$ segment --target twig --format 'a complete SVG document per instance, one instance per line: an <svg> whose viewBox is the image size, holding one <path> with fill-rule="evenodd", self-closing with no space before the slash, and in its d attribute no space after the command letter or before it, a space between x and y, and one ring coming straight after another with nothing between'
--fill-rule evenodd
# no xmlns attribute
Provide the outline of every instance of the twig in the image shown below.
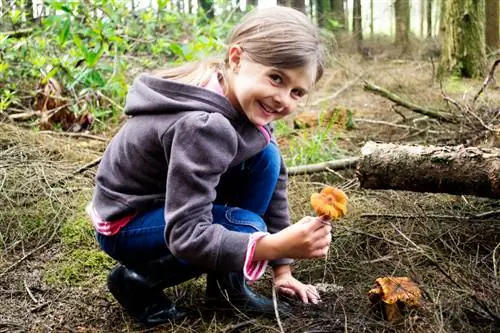
<svg viewBox="0 0 500 333"><path fill-rule="evenodd" d="M284 331L280 318L279 314L277 301L276 288L275 289L273 285L272 290L272 298L274 307L275 315L277 322L278 325L281 333L284 333Z"/></svg>
<svg viewBox="0 0 500 333"><path fill-rule="evenodd" d="M98 141L106 142L110 139L106 138L97 136L89 134L83 133L64 132L48 131L40 131L37 133L43 134L56 135L74 137L80 137Z"/></svg>
<svg viewBox="0 0 500 333"><path fill-rule="evenodd" d="M222 332L226 333L229 333L237 330L248 325L254 324L256 321L256 319L249 319L251 320L244 321L231 326Z"/></svg>
<svg viewBox="0 0 500 333"><path fill-rule="evenodd" d="M445 122L452 123L456 123L456 121L451 115L440 110L434 110L428 109L413 103L405 100L399 96L383 88L371 83L365 81L364 89L386 98L393 102L406 108L410 110Z"/></svg>
<svg viewBox="0 0 500 333"><path fill-rule="evenodd" d="M486 87L493 77L497 66L500 62L500 58L495 60L490 70L481 87L474 97L472 104L473 105L475 105L476 101L482 93Z"/></svg>
<svg viewBox="0 0 500 333"><path fill-rule="evenodd" d="M323 102L325 101L332 100L334 99L344 91L356 83L365 73L361 73L363 74L360 74L355 78L353 80L349 81L343 85L340 89L336 91L332 94L314 101L315 102L310 103L310 106L317 106Z"/></svg>
<svg viewBox="0 0 500 333"><path fill-rule="evenodd" d="M495 278L495 281L498 281L498 267L496 254L497 250L500 246L500 241L495 247L492 254L493 266L493 274Z"/></svg>
<svg viewBox="0 0 500 333"><path fill-rule="evenodd" d="M431 214L427 215L401 214L393 214L389 213L385 214L379 213L364 213L359 216L365 218L378 218L382 217L387 218L396 218L407 219L426 218L446 219L459 220L467 220L484 219L489 217L494 216L500 213L500 211L489 211L491 212L481 213L476 215L468 216L441 215Z"/></svg>
<svg viewBox="0 0 500 333"><path fill-rule="evenodd" d="M288 174L292 176L295 175L307 174L319 172L324 171L328 169L335 170L339 170L344 169L355 166L359 159L360 158L354 157L356 158L348 158L340 160L335 160L319 163L307 165L303 165L291 167L288 168Z"/></svg>
<svg viewBox="0 0 500 333"><path fill-rule="evenodd" d="M39 113L35 111L26 111L28 112L19 113L8 115L8 119L12 121L21 121L29 119L36 116L39 116Z"/></svg>
<svg viewBox="0 0 500 333"><path fill-rule="evenodd" d="M99 164L102 159L102 157L100 157L92 161L78 169L73 172L73 175L81 173Z"/></svg>
<svg viewBox="0 0 500 333"><path fill-rule="evenodd" d="M24 286L28 294L33 301L34 303L38 303L38 300L35 298L27 284L26 280L23 281L24 285Z"/></svg>

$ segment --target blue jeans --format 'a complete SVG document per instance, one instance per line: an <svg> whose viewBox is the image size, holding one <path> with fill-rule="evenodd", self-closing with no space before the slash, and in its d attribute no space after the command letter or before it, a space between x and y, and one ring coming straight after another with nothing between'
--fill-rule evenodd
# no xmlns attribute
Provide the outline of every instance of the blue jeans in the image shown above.
<svg viewBox="0 0 500 333"><path fill-rule="evenodd" d="M280 165L280 155L276 145L270 142L264 150L241 164L229 169L221 178L219 184L216 188L217 196L212 208L213 223L219 224L230 230L247 233L253 233L259 231L266 231L267 227L262 217L267 209L278 180ZM118 234L111 236L106 236L97 233L96 237L102 249L113 258L125 265L139 263L156 259L171 253L164 240L164 232L166 224L164 217L164 206L146 212L137 216L120 230Z"/></svg>

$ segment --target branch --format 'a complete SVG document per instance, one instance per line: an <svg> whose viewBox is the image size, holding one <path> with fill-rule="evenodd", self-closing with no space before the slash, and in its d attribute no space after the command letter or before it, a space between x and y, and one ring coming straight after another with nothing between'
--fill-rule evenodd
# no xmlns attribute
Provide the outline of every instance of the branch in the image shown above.
<svg viewBox="0 0 500 333"><path fill-rule="evenodd" d="M307 165L303 165L291 167L288 168L288 174L291 176L297 175L314 173L329 170L338 170L345 169L350 167L355 166L359 159L356 157L352 158L348 158L340 160L336 160L319 163Z"/></svg>
<svg viewBox="0 0 500 333"><path fill-rule="evenodd" d="M476 101L477 100L493 77L497 66L500 62L500 58L495 60L490 70L481 87L474 97L472 105L475 105Z"/></svg>
<svg viewBox="0 0 500 333"><path fill-rule="evenodd" d="M364 89L386 98L395 103L417 113L446 122L451 123L456 123L456 120L449 113L445 113L439 110L434 110L428 109L413 103L405 100L401 97L387 90L386 89L365 81Z"/></svg>

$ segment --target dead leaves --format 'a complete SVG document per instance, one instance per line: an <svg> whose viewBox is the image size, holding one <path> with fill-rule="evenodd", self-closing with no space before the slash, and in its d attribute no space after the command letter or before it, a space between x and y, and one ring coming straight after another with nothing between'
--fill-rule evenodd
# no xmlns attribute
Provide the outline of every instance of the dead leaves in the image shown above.
<svg viewBox="0 0 500 333"><path fill-rule="evenodd" d="M381 310L384 318L389 321L394 321L400 318L405 307L420 307L422 295L421 291L416 283L407 277L383 277L376 279L376 285L368 292L369 300Z"/></svg>
<svg viewBox="0 0 500 333"><path fill-rule="evenodd" d="M70 108L70 103L63 95L63 89L59 82L53 78L46 80L41 80L37 89L34 106L36 112L40 115L39 126L40 130L51 130L58 126L64 131L77 132L88 129L91 125L93 121L93 117L90 113L86 112L76 115Z"/></svg>
<svg viewBox="0 0 500 333"><path fill-rule="evenodd" d="M346 215L347 211L347 197L345 193L341 190L330 186L326 186L320 193L315 193L311 195L311 204L317 216L325 217L330 220L335 220L340 218Z"/></svg>

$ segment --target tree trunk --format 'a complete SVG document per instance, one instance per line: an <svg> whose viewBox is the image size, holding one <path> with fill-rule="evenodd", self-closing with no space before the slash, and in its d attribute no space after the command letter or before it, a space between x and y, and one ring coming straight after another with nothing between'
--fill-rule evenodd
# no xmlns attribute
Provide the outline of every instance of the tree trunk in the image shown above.
<svg viewBox="0 0 500 333"><path fill-rule="evenodd" d="M486 45L489 50L493 51L497 50L500 45L499 44L499 0L486 0Z"/></svg>
<svg viewBox="0 0 500 333"><path fill-rule="evenodd" d="M247 7L249 7L256 8L258 5L258 0L247 0L246 5L247 3ZM278 4L282 5L279 3L278 3Z"/></svg>
<svg viewBox="0 0 500 333"><path fill-rule="evenodd" d="M288 0L278 0L277 3L278 5L283 6L288 6ZM258 2L257 0L256 2Z"/></svg>
<svg viewBox="0 0 500 333"><path fill-rule="evenodd" d="M291 0L291 7L296 9L300 11L305 14L306 12L305 0Z"/></svg>
<svg viewBox="0 0 500 333"><path fill-rule="evenodd" d="M353 32L356 43L356 44L358 51L361 51L362 47L362 42L363 38L362 31L362 19L361 0L353 0L353 13L352 17L353 23Z"/></svg>
<svg viewBox="0 0 500 333"><path fill-rule="evenodd" d="M395 8L396 31L395 36L395 43L397 47L401 49L402 53L407 53L409 48L409 40L410 18L410 9L409 0L395 0L394 4Z"/></svg>
<svg viewBox="0 0 500 333"><path fill-rule="evenodd" d="M318 25L322 27L325 27L328 21L328 19L332 17L332 12L330 6L330 0L317 0L317 11Z"/></svg>
<svg viewBox="0 0 500 333"><path fill-rule="evenodd" d="M214 11L213 7L214 1L212 0L199 0L199 4L201 8L202 8L206 15L207 19L212 19L214 16Z"/></svg>
<svg viewBox="0 0 500 333"><path fill-rule="evenodd" d="M346 24L345 15L344 0L332 0L331 3L332 15L333 19L337 21L340 25L340 29L345 29L347 28Z"/></svg>
<svg viewBox="0 0 500 333"><path fill-rule="evenodd" d="M27 22L32 22L33 18L33 1L31 0L25 0L24 5L24 11L25 17Z"/></svg>
<svg viewBox="0 0 500 333"><path fill-rule="evenodd" d="M482 77L486 68L485 41L485 0L445 0L445 14L444 12L445 29L442 52L440 61L439 74L441 76L446 73L450 73L463 77Z"/></svg>
<svg viewBox="0 0 500 333"><path fill-rule="evenodd" d="M441 147L433 146L409 146L390 144L379 144L372 142L367 142L361 151L362 155L357 170L357 177L362 188L405 190L420 192L448 193L453 194L466 194L494 198L500 198L500 149L494 148L489 149L483 148L456 146Z"/></svg>
<svg viewBox="0 0 500 333"><path fill-rule="evenodd" d="M432 0L427 0L427 9L426 13L427 19L427 38L431 38L432 36Z"/></svg>
<svg viewBox="0 0 500 333"><path fill-rule="evenodd" d="M423 38L424 36L424 26L425 8L425 1L427 0L420 0L420 37Z"/></svg>

